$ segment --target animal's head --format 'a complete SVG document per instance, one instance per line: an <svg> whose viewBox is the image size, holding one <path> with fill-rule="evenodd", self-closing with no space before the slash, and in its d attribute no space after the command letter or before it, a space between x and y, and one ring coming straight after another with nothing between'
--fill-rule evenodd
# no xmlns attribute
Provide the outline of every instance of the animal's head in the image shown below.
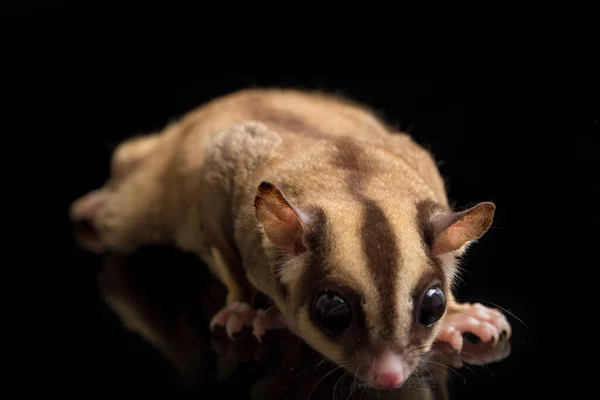
<svg viewBox="0 0 600 400"><path fill-rule="evenodd" d="M263 244L269 256L272 271L277 280L278 290L272 295L293 328L310 346L372 387L389 388L401 386L414 371L430 349L442 322L456 269L456 259L471 242L481 237L491 225L495 209L493 203L481 203L463 212L448 211L432 203L415 204L410 202L373 200L365 197L351 201L320 201L318 206L292 204L278 186L262 181L255 199L256 217L264 232Z"/></svg>

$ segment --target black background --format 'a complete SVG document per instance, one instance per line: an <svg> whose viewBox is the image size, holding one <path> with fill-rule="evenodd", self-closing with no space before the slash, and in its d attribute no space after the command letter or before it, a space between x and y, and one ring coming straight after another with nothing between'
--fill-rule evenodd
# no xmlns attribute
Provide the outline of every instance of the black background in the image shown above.
<svg viewBox="0 0 600 400"><path fill-rule="evenodd" d="M103 41L66 28L64 14L54 33L52 23L27 25L33 36L11 41L18 54L31 56L13 80L19 86L15 101L30 119L27 140L40 140L48 172L53 169L51 198L43 204L53 206L49 214L56 217L49 240L62 256L60 276L67 289L53 292L63 300L60 312L54 316L53 330L60 333L62 358L50 360L51 368L63 376L58 386L80 384L84 390L157 392L176 389L161 359L138 339L125 333L118 320L101 303L94 280L102 259L82 251L73 243L66 207L80 195L101 185L107 176L110 152L114 145L130 135L159 129L171 120L214 97L243 87L270 85L318 88L341 92L374 107L433 151L447 180L450 198L460 207L483 201L494 201L498 207L494 227L469 251L458 299L481 300L503 306L522 321L509 317L514 329L512 356L501 363L461 373L468 381L460 399L514 396L538 392L561 370L557 385L565 381L565 348L560 346L576 335L570 326L577 310L564 311L578 289L571 287L569 268L577 270L576 285L582 285L580 268L594 264L590 248L583 244L594 217L598 196L596 151L599 128L598 80L563 80L553 76L537 80L490 76L469 79L427 76L423 79L411 79L407 76L343 76L303 77L300 71L252 74L231 63L231 72L209 73L201 69L209 56L193 65L180 65L171 52L154 52L144 57L110 50L107 43L98 54L92 45ZM40 22L45 13L21 10L22 21Z"/></svg>

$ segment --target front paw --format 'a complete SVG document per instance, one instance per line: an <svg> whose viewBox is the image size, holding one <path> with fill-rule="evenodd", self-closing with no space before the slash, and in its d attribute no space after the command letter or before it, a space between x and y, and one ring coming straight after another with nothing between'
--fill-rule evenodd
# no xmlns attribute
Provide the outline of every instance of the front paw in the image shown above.
<svg viewBox="0 0 600 400"><path fill-rule="evenodd" d="M512 331L509 323L503 313L496 309L490 308L478 303L457 303L449 306L446 314L441 322L442 327L435 340L449 343L455 350L460 352L463 347L463 342L464 338L473 343L482 342L487 343L493 340L495 346L501 339L509 339Z"/></svg>
<svg viewBox="0 0 600 400"><path fill-rule="evenodd" d="M253 323L253 334L260 343L263 337L268 330L283 329L287 328L288 326L286 321L282 314L269 315L263 310L259 309L256 313Z"/></svg>
<svg viewBox="0 0 600 400"><path fill-rule="evenodd" d="M218 326L225 327L228 336L231 340L234 335L240 332L245 327L252 326L252 324L256 315L256 311L246 303L240 302L233 302L228 305L216 313L211 320L210 325L211 332Z"/></svg>
<svg viewBox="0 0 600 400"><path fill-rule="evenodd" d="M267 330L278 329L283 329L287 327L286 321L281 314L269 315L263 309L255 310L247 303L237 302L233 302L220 310L212 319L210 323L211 332L218 326L224 326L229 338L232 339L234 335L240 333L244 327L251 327L253 334L260 343Z"/></svg>

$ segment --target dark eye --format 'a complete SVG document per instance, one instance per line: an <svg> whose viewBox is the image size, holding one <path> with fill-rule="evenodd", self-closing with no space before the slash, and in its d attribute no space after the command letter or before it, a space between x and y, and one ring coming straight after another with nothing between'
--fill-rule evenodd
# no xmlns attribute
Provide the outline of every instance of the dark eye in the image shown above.
<svg viewBox="0 0 600 400"><path fill-rule="evenodd" d="M435 286L427 290L421 301L418 317L421 324L427 327L430 326L441 318L445 311L446 303L445 295L439 287Z"/></svg>
<svg viewBox="0 0 600 400"><path fill-rule="evenodd" d="M314 304L314 310L316 319L323 329L333 334L339 334L348 328L352 322L352 314L350 305L347 300L336 293L330 291L326 291L318 295Z"/></svg>

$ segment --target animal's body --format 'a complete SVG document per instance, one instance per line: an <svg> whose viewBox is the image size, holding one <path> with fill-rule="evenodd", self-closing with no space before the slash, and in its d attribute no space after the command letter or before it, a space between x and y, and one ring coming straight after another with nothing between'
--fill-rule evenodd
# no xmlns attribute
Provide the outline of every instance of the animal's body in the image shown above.
<svg viewBox="0 0 600 400"><path fill-rule="evenodd" d="M89 221L97 233L84 242L89 250L129 253L145 245L172 244L201 258L228 289L227 304L212 322L225 325L231 334L247 323L253 324L258 338L266 328L285 325L321 353L375 387L397 387L404 382L436 339L449 342L458 350L463 346L461 333L472 332L484 341L497 340L503 330L509 336L511 327L500 312L477 304L458 304L452 293L458 259L472 242L480 238L492 224L495 204L486 202L460 212L450 209L443 181L433 157L406 134L394 130L365 107L331 95L278 89L255 89L236 92L207 103L157 133L130 139L120 145L113 156L111 176L105 186L78 199L71 207L72 219ZM269 316L248 306L252 288L270 296L282 316Z"/></svg>

